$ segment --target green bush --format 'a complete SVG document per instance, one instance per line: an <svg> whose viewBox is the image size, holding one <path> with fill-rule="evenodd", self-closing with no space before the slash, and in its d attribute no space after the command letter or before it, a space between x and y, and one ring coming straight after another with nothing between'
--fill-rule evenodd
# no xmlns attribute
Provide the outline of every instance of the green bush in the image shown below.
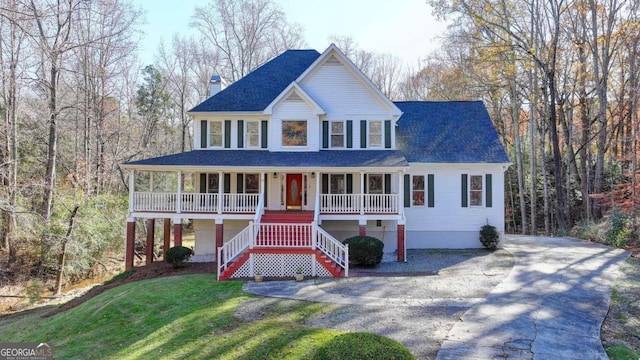
<svg viewBox="0 0 640 360"><path fill-rule="evenodd" d="M483 246L489 250L494 251L497 249L499 241L499 233L496 227L488 224L482 227L480 231L480 235L479 239Z"/></svg>
<svg viewBox="0 0 640 360"><path fill-rule="evenodd" d="M608 215L608 223L609 227L605 234L606 243L609 245L620 248L627 246L627 242L631 237L633 232L631 224L631 217L627 214L622 213L619 208L613 207Z"/></svg>
<svg viewBox="0 0 640 360"><path fill-rule="evenodd" d="M605 222L595 222L587 220L584 220L577 223L574 227L571 232L571 236L574 236L578 238L595 242L604 243L606 242L606 232L609 225Z"/></svg>
<svg viewBox="0 0 640 360"><path fill-rule="evenodd" d="M356 265L377 265L382 261L384 243L376 238L368 236L354 236L343 241L343 244L349 245L349 258L350 262Z"/></svg>
<svg viewBox="0 0 640 360"><path fill-rule="evenodd" d="M378 335L369 333L358 332L354 333L348 333L337 336L332 339L323 346L319 348L312 359L315 360L339 360L343 359L360 360L383 360L393 359L397 360L412 359L416 359L406 347L394 340Z"/></svg>
<svg viewBox="0 0 640 360"><path fill-rule="evenodd" d="M176 246L169 249L166 253L166 262L172 264L174 268L176 268L184 266L184 262L188 260L193 254L193 250L189 248L181 246Z"/></svg>

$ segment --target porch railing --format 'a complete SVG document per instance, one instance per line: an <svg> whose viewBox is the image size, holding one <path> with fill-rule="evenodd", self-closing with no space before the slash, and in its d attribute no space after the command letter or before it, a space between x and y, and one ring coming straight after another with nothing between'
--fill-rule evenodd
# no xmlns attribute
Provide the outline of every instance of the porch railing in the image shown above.
<svg viewBox="0 0 640 360"><path fill-rule="evenodd" d="M182 211L189 212L216 212L218 207L218 194L208 193L182 193Z"/></svg>
<svg viewBox="0 0 640 360"><path fill-rule="evenodd" d="M274 223L262 223L257 226L255 246L260 247L276 247L299 248L310 248L312 245L312 238L311 234L312 228L312 224L296 224Z"/></svg>
<svg viewBox="0 0 640 360"><path fill-rule="evenodd" d="M221 201L219 201L220 194L214 193L182 193L180 209L178 202L178 194L171 192L135 192L133 199L133 211L141 211L180 212L208 213L217 212L219 208L218 204L222 203L222 212L231 213L254 213L258 207L260 198L260 194L221 194Z"/></svg>
<svg viewBox="0 0 640 360"><path fill-rule="evenodd" d="M134 192L134 202L133 207L134 211L175 211L177 206L177 193L157 192Z"/></svg>
<svg viewBox="0 0 640 360"><path fill-rule="evenodd" d="M395 214L399 213L399 198L398 194L320 194L320 213L363 213L367 214L376 213L390 213Z"/></svg>
<svg viewBox="0 0 640 360"><path fill-rule="evenodd" d="M255 236L254 231L255 227L251 221L248 226L218 249L217 257L218 271L218 280L222 272L227 269L230 264L241 254L250 247L254 240Z"/></svg>
<svg viewBox="0 0 640 360"><path fill-rule="evenodd" d="M323 252L326 256L330 258L337 264L345 270L345 277L348 277L349 265L348 267L349 250L348 245L344 245L320 227L314 223L313 225L315 236L314 244L316 248Z"/></svg>

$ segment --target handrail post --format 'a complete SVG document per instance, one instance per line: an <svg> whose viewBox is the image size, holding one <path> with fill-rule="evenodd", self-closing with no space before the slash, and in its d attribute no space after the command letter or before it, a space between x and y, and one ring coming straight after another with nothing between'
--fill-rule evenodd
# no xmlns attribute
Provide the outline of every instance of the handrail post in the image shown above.
<svg viewBox="0 0 640 360"><path fill-rule="evenodd" d="M251 220L249 223L249 248L252 250L255 244L255 235L256 233L253 220L252 222Z"/></svg>
<svg viewBox="0 0 640 360"><path fill-rule="evenodd" d="M317 241L318 235L317 225L315 221L311 223L312 231L312 242L311 247L312 245L312 250L315 250L316 248Z"/></svg>

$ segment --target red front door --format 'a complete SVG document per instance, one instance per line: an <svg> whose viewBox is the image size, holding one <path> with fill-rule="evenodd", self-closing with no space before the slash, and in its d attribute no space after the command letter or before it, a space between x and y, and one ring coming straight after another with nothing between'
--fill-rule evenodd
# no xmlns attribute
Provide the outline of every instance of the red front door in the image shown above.
<svg viewBox="0 0 640 360"><path fill-rule="evenodd" d="M302 191L303 187L302 180L302 174L286 174L286 185L287 183L286 192L286 209L302 209Z"/></svg>

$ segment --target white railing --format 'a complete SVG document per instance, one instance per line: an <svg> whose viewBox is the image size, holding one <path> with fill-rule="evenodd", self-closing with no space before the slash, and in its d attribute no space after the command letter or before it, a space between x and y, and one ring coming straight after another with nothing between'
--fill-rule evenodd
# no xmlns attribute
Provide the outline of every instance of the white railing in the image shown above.
<svg viewBox="0 0 640 360"><path fill-rule="evenodd" d="M259 194L223 194L223 212L254 212L258 206L259 198Z"/></svg>
<svg viewBox="0 0 640 360"><path fill-rule="evenodd" d="M399 211L399 198L398 194L320 194L320 212L325 213L388 213L397 214Z"/></svg>
<svg viewBox="0 0 640 360"><path fill-rule="evenodd" d="M311 224L272 223L263 223L256 226L256 235L255 246L264 247L276 247L299 248L308 248L312 247L312 228Z"/></svg>
<svg viewBox="0 0 640 360"><path fill-rule="evenodd" d="M315 247L324 253L327 257L331 258L334 262L344 269L345 273L345 277L348 277L349 265L348 259L349 257L349 252L348 245L344 245L323 229L315 224L312 224L315 235Z"/></svg>
<svg viewBox="0 0 640 360"><path fill-rule="evenodd" d="M182 193L182 211L187 212L217 212L217 208L218 194L214 193Z"/></svg>
<svg viewBox="0 0 640 360"><path fill-rule="evenodd" d="M177 193L155 192L134 192L134 202L133 207L134 211L176 211L177 203Z"/></svg>
<svg viewBox="0 0 640 360"><path fill-rule="evenodd" d="M248 249L254 238L254 225L251 221L248 226L218 249L217 257L218 271L218 280L222 272L227 269L230 263L239 255Z"/></svg>
<svg viewBox="0 0 640 360"><path fill-rule="evenodd" d="M264 196L260 196L259 199L258 204L255 211L254 220L254 224L259 225L261 220L261 218L264 212Z"/></svg>

